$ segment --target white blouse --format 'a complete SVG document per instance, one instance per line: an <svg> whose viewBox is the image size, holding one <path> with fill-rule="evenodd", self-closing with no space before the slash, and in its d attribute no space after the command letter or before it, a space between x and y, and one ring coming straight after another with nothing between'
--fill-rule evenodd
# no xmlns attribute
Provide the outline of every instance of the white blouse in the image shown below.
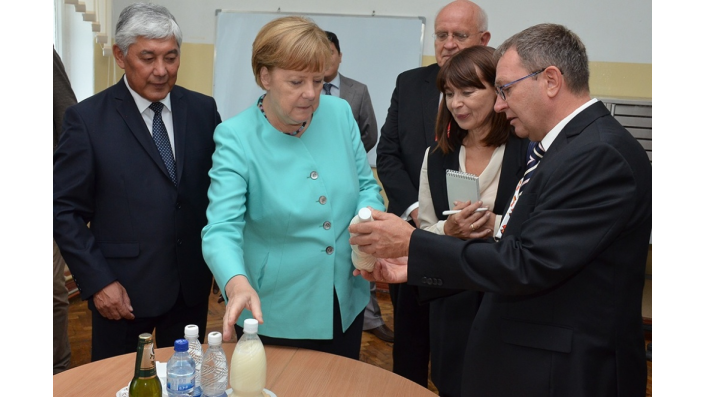
<svg viewBox="0 0 705 397"><path fill-rule="evenodd" d="M429 186L427 167L428 156L430 148L427 148L421 170L420 176L419 195L418 199L419 205L419 222L421 228L436 234L444 235L444 228L445 220L439 220L436 216L436 212L433 203ZM479 176L480 188L480 199L483 203L483 206L493 212L500 177L505 147L505 145L501 145L495 149L487 166ZM466 172L465 165L465 160L466 154L465 147L461 146L458 154L460 167L460 171ZM498 230L502 216L497 215L495 221L494 230Z"/></svg>

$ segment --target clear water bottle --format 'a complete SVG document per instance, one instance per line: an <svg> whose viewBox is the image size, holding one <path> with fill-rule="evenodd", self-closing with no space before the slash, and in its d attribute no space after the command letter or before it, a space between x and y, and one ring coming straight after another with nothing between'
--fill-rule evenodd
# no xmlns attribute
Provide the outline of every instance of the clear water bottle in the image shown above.
<svg viewBox="0 0 705 397"><path fill-rule="evenodd" d="M228 367L225 353L222 348L222 334L219 332L212 332L208 334L208 347L203 357L202 374L201 380L203 397L226 397L226 391L228 379Z"/></svg>
<svg viewBox="0 0 705 397"><path fill-rule="evenodd" d="M167 391L169 397L193 396L195 377L195 363L188 353L188 341L185 339L177 339L174 345L174 353L167 363Z"/></svg>
<svg viewBox="0 0 705 397"><path fill-rule="evenodd" d="M196 368L194 390L193 397L199 397L202 395L201 380L201 370L203 355L202 347L198 338L199 336L199 326L191 324L186 326L184 332L184 336L188 343L188 353L194 360Z"/></svg>

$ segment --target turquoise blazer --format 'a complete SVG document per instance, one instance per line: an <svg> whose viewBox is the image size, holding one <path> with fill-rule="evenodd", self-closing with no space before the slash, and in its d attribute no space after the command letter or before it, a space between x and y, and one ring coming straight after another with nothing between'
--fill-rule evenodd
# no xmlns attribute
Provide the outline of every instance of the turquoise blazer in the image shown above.
<svg viewBox="0 0 705 397"><path fill-rule="evenodd" d="M295 339L333 339L333 288L339 299L343 331L347 329L369 301L369 282L353 275L348 227L358 210L367 206L384 211L384 206L379 187L371 171L356 122L346 101L332 96L321 96L319 105L306 132L299 138L287 135L273 128L256 105L219 125L214 134L216 147L210 172L209 205L207 211L208 225L202 230L202 248L205 259L223 292L227 282L236 275L245 275L260 297L264 321L259 327L260 334L272 337ZM252 317L251 311L244 310L237 322L241 327L245 318Z"/></svg>

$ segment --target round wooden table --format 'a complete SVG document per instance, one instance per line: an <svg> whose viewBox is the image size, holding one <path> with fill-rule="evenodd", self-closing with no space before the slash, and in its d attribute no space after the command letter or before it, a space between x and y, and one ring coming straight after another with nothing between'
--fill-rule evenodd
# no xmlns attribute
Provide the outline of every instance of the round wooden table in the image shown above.
<svg viewBox="0 0 705 397"><path fill-rule="evenodd" d="M428 397L437 396L433 392L389 371L363 362L325 353L303 349L273 346L265 346L267 358L267 376L266 387L279 397L318 396L381 396ZM135 352L79 366L53 376L53 396L101 396L112 397L122 388L128 385L134 374ZM173 347L155 349L155 360L166 363L173 353ZM222 343L229 364L235 343ZM204 352L208 345L203 345Z"/></svg>

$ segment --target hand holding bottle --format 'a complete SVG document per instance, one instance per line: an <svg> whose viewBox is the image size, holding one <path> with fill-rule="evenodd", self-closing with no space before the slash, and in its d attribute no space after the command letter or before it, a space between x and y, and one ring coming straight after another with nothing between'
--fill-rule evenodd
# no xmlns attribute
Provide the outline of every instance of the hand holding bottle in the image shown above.
<svg viewBox="0 0 705 397"><path fill-rule="evenodd" d="M223 340L229 341L233 339L234 333L234 325L242 312L245 308L249 310L255 319L260 323L264 322L261 310L260 300L257 294L250 284L247 278L243 275L237 275L228 281L225 288L225 292L228 299L223 320Z"/></svg>

